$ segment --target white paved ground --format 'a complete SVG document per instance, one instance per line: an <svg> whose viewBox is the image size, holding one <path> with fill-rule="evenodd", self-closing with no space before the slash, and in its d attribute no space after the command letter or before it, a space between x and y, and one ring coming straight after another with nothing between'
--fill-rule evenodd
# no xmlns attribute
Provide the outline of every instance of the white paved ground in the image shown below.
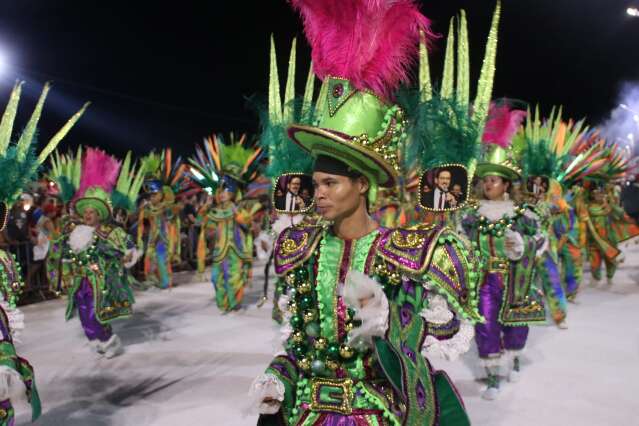
<svg viewBox="0 0 639 426"><path fill-rule="evenodd" d="M59 300L24 307L27 327L17 350L35 365L37 381L43 403L43 415L37 424L70 426L135 425L181 425L255 425L255 417L242 417L246 391L253 378L261 372L271 358L274 328L270 319L270 305L223 316L218 312L212 299L213 291L207 282L180 285L171 291L149 291L139 294L135 318L114 327L126 346L126 354L111 360L101 359L90 351L77 320L65 323L63 318L65 303ZM639 246L633 246L612 287L584 288L577 305L570 305L569 330L561 331L551 326L533 328L525 358L524 375L518 384L504 384L500 401L486 402L480 399L481 384L474 380L475 358L471 353L455 363L435 361L436 365L447 370L461 391L474 425L543 426L578 425L639 425ZM261 278L257 267L254 290L249 293L248 302L254 304L258 297ZM18 405L18 425L28 422L27 406Z"/></svg>

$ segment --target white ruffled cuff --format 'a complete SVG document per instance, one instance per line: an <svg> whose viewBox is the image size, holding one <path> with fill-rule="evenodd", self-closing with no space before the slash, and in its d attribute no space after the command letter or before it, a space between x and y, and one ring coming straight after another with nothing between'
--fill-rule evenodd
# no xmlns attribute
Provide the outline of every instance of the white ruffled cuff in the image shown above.
<svg viewBox="0 0 639 426"><path fill-rule="evenodd" d="M283 384L274 374L265 373L254 380L249 390L248 397L248 411L252 414L275 414L280 410L281 403L284 399L285 389ZM264 399L269 398L278 402L265 403Z"/></svg>
<svg viewBox="0 0 639 426"><path fill-rule="evenodd" d="M265 231L261 231L258 236L254 241L254 246L256 251L257 259L260 260L268 260L270 256L273 249L274 239L269 233Z"/></svg>
<svg viewBox="0 0 639 426"><path fill-rule="evenodd" d="M474 337L475 331L474 326L468 321L462 320L458 332L452 338L445 340L440 340L431 335L427 336L422 347L422 353L425 357L436 356L447 360L454 361L462 354L469 351Z"/></svg>
<svg viewBox="0 0 639 426"><path fill-rule="evenodd" d="M9 327L11 335L12 340L19 343L20 341L19 337L22 331L25 327L24 320L24 314L17 308L13 308L4 300L0 301L0 306L7 316L9 323ZM3 337L7 338L10 336L5 336Z"/></svg>
<svg viewBox="0 0 639 426"><path fill-rule="evenodd" d="M541 257L545 252L549 250L549 245L548 238L544 238L543 236L539 236L539 238L543 239L543 241L542 245L536 252L536 257Z"/></svg>
<svg viewBox="0 0 639 426"><path fill-rule="evenodd" d="M428 307L423 310L420 314L427 322L437 324L445 324L449 322L454 318L454 314L450 310L446 301L445 298L438 294L434 293L430 293L427 298L428 302Z"/></svg>
<svg viewBox="0 0 639 426"><path fill-rule="evenodd" d="M126 249L125 256L126 259L128 256L131 256L130 260L124 263L125 268L128 269L132 268L137 262L141 257L143 254L143 250L139 250L139 249L135 247L127 250Z"/></svg>
<svg viewBox="0 0 639 426"><path fill-rule="evenodd" d="M513 244L513 247L510 249L506 249L506 255L511 261L515 261L519 260L523 256L524 250L524 241L522 236L518 233L509 229L505 233L506 240L510 240Z"/></svg>
<svg viewBox="0 0 639 426"><path fill-rule="evenodd" d="M282 324L279 328L279 334L275 334L275 337L272 342L273 349L275 354L278 354L282 352L282 349L285 345L293 330L290 324L291 313L290 313L288 305L290 298L288 295L284 294L279 297L278 302L278 306L282 314Z"/></svg>
<svg viewBox="0 0 639 426"><path fill-rule="evenodd" d="M372 345L372 337L377 336L384 336L388 327L389 303L383 290L381 284L362 273L357 271L350 271L346 277L346 281L343 288L343 299L346 304L357 311L353 319L361 321L361 325L354 328L349 333L349 342L355 345L356 340L363 341Z"/></svg>
<svg viewBox="0 0 639 426"><path fill-rule="evenodd" d="M24 398L26 388L20 374L15 370L6 366L0 366L0 400L13 399L20 399Z"/></svg>

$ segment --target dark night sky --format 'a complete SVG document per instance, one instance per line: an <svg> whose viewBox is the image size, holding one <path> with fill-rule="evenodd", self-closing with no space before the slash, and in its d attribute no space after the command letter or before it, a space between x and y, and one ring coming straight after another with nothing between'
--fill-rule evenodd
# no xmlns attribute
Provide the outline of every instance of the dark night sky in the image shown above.
<svg viewBox="0 0 639 426"><path fill-rule="evenodd" d="M102 146L119 155L129 148L143 154L153 147L172 146L179 151L189 154L193 145L212 132L257 129L257 117L246 108L245 96L266 93L267 85L269 33L274 32L281 59L280 70L284 69L290 41L296 34L301 41L298 53L298 80L302 83L306 73L309 55L299 21L284 0L151 2L147 1L4 0L0 17L0 48L8 51L12 67L0 77L0 100L5 103L12 80L19 76L28 82L23 99L29 113L43 81L54 80L54 87L45 110L42 132L46 138L87 99L94 104L68 137L67 145L85 144ZM628 18L624 11L633 2L625 0L504 0L495 94L542 104L547 107L562 103L567 113L576 118L587 116L595 123L604 118L614 105L622 81L639 81L639 19ZM468 12L474 77L479 66L494 4L493 0L431 0L422 2L424 13L434 21L434 30L446 33L449 18L462 8ZM433 74L439 76L444 46L440 41L432 55Z"/></svg>

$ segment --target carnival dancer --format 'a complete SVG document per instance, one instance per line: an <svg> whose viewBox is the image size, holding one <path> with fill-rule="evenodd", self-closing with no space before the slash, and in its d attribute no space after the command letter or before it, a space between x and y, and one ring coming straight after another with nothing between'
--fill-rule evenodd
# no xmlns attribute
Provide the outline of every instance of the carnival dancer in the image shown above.
<svg viewBox="0 0 639 426"><path fill-rule="evenodd" d="M476 341L480 358L487 374L488 386L482 394L483 399L493 400L498 397L500 385L500 368L504 351L508 355L507 360L511 362L509 380L518 381L521 366L519 355L525 346L529 331L528 324L545 323L545 311L541 292L537 290L534 276L537 252L544 245L537 217L525 205L521 205L510 199L511 184L521 178L521 171L515 162L509 147L513 137L525 115L524 111L511 111L507 105L493 106L490 119L484 132L483 141L486 147L483 159L477 166L477 176L482 179L483 197L476 206L470 207L462 219L462 227L480 252L484 271L483 279L479 289L479 311L485 319L484 323L476 325Z"/></svg>
<svg viewBox="0 0 639 426"><path fill-rule="evenodd" d="M185 189L186 182L184 175L185 166L179 158L173 162L171 149L164 149L161 154L152 153L142 159L142 166L147 174L147 179L144 184L143 191L146 198L140 206L138 217L137 245L145 249L144 270L146 280L163 289L170 288L173 283L173 273L172 266L180 247L179 238L179 215L180 207L176 202L176 194L182 194Z"/></svg>
<svg viewBox="0 0 639 426"><path fill-rule="evenodd" d="M76 309L85 334L94 349L108 359L123 353L122 340L112 331L111 324L115 320L131 317L134 299L130 284L132 279L126 269L132 267L141 255L130 236L121 228L113 224L111 194L118 178L120 162L99 149L88 148L83 159L82 173L77 195L73 203L73 208L82 219L82 223L72 226L69 232L53 243L51 253L47 261L50 278L67 288L67 301L66 320L72 318Z"/></svg>
<svg viewBox="0 0 639 426"><path fill-rule="evenodd" d="M252 398L262 415L260 424L320 425L345 424L372 425L407 424L469 424L463 405L445 373L433 370L421 350L443 350L450 354L467 349L472 335L472 322L480 320L475 305L477 274L468 248L454 232L442 227L390 229L380 227L368 214L367 203L373 203L378 188L393 187L398 178L398 148L406 139L405 119L402 109L390 102L394 89L406 78L407 68L416 52L420 30L428 31L428 22L414 2L405 0L389 2L295 0L292 5L304 16L306 34L312 46L315 72L323 81L317 125L291 125L288 135L315 159L313 170L316 206L323 219L332 225L300 225L288 228L278 236L275 248L275 272L284 278L288 286L287 297L279 300L286 309L282 338L285 353L275 358L264 375L257 378L252 387ZM337 64L335 58L350 58Z"/></svg>
<svg viewBox="0 0 639 426"><path fill-rule="evenodd" d="M220 136L215 135L206 139L202 147L196 147L196 156L190 159L192 180L206 190L215 195L215 205L209 204L204 205L198 214L198 222L201 228L197 251L199 273L204 271L207 252L209 248L207 241L212 242L212 262L211 281L215 290L215 297L218 308L225 313L241 308L245 287L249 285L253 253L253 240L250 228L253 215L262 207L258 202L241 202L241 190L256 178L262 150L249 147L245 134L238 140L233 140L232 134L230 144L225 144Z"/></svg>
<svg viewBox="0 0 639 426"><path fill-rule="evenodd" d="M513 143L514 149L522 154L519 159L523 172L523 191L527 196L529 204L540 220L540 230L545 240L545 250L537 259L537 276L543 289L550 315L557 326L562 329L567 328L567 298L568 288L564 287L560 262L560 250L563 250L568 237L563 235L569 232L568 213L568 204L564 197L564 185L569 189L572 182L581 178L576 172L580 170L579 159L567 155L571 148L571 142L578 140L584 135L583 123L563 123L561 117L561 108L556 115L554 108L548 120L542 120L538 107L533 115L529 112L526 126L520 128ZM571 179L567 178L567 171L571 171ZM575 288L570 288L571 293L577 292ZM563 240L560 248L560 238Z"/></svg>
<svg viewBox="0 0 639 426"><path fill-rule="evenodd" d="M38 156L35 152L37 127L43 106L49 90L49 84L45 85L32 115L15 143L12 143L12 134L23 82L17 82L12 90L9 102L0 122L0 232L6 225L10 207L17 201L26 185L36 179L38 169L83 114L88 104L75 114L49 141ZM20 266L12 255L0 249L0 384L0 426L13 426L15 413L11 400L19 397L20 393L25 393L32 408L32 418L34 422L41 414L41 406L35 382L34 370L27 360L18 356L14 344L14 339L20 329L24 327L23 315L16 307L17 298L24 285Z"/></svg>
<svg viewBox="0 0 639 426"><path fill-rule="evenodd" d="M623 257L619 247L620 243L639 235L639 228L624 212L611 195L610 186L622 180L634 171L635 163L629 159L626 151L615 144L600 138L597 132L592 132L583 142L584 148L599 154L598 158L592 162L591 166L592 171L585 179L582 190L577 191L575 198L575 206L580 225L582 243L586 248L591 271L591 284L595 286L601 282L602 275L601 271L602 263L605 263L607 284L611 286L618 264Z"/></svg>

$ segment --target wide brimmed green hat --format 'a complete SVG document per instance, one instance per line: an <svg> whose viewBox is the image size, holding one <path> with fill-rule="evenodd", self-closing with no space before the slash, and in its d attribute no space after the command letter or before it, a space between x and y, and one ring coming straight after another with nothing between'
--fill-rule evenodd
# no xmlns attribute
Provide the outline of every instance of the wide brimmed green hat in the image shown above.
<svg viewBox="0 0 639 426"><path fill-rule="evenodd" d="M395 185L399 173L398 148L401 140L404 136L404 115L400 106L388 104L372 93L355 89L348 80L329 76L327 83L326 101L322 103L319 113L320 119L316 126L297 124L290 125L288 130L290 138L314 157L325 155L339 160L366 176L372 184L382 187L391 187Z"/></svg>
<svg viewBox="0 0 639 426"><path fill-rule="evenodd" d="M83 215L86 208L93 208L98 214L101 220L104 221L110 218L112 214L111 201L111 197L104 189L97 187L91 187L86 190L84 196L75 201L74 208L78 214Z"/></svg>
<svg viewBox="0 0 639 426"><path fill-rule="evenodd" d="M476 174L480 179L491 175L498 176L513 181L520 180L522 171L512 158L511 152L497 145L493 145L484 157L484 160L477 165Z"/></svg>

